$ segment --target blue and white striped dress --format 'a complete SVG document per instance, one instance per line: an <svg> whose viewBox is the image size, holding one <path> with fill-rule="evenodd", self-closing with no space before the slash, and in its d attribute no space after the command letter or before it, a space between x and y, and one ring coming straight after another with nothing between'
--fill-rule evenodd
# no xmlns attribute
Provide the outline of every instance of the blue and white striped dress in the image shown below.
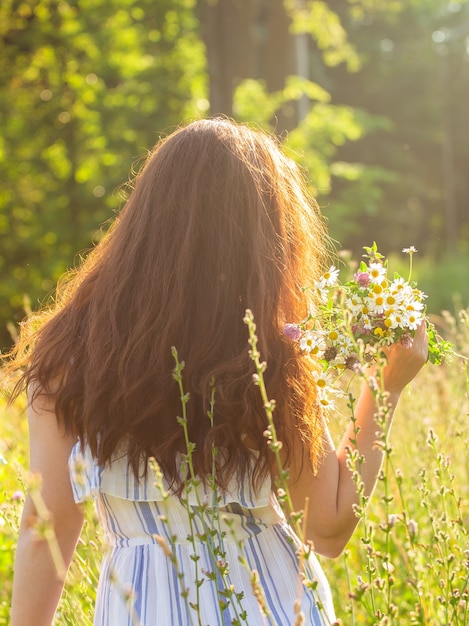
<svg viewBox="0 0 469 626"><path fill-rule="evenodd" d="M243 624L250 626L293 626L297 624L320 626L334 623L335 619L329 585L316 558L311 552L303 564L303 573L300 579L298 553L302 545L286 521L272 490L269 478L256 494L248 481L240 486L233 480L226 491L217 493L218 505L211 508L209 500L214 495L200 484L182 495L185 506L179 498L166 492L164 482L155 481L155 472L149 470L147 479L136 480L123 455L115 458L109 466L98 466L87 448L83 451L78 443L70 455L71 482L76 502L82 502L91 497L95 498L99 519L104 529L109 548L102 564L93 626L219 626ZM297 621L301 612L305 621Z"/></svg>

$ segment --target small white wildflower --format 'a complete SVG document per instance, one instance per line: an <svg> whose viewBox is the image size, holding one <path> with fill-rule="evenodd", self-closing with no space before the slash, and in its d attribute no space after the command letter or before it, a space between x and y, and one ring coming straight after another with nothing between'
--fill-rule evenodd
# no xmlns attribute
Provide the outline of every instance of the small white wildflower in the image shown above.
<svg viewBox="0 0 469 626"><path fill-rule="evenodd" d="M404 322L404 327L412 330L416 330L422 320L422 316L419 312L413 311L407 311L403 314Z"/></svg>
<svg viewBox="0 0 469 626"><path fill-rule="evenodd" d="M326 396L321 396L319 399L319 403L324 410L331 411L335 410L335 405L334 401Z"/></svg>
<svg viewBox="0 0 469 626"><path fill-rule="evenodd" d="M373 283L377 283L379 284L383 282L386 278L386 268L380 263L370 263L368 271L370 279Z"/></svg>
<svg viewBox="0 0 469 626"><path fill-rule="evenodd" d="M348 298L347 299L345 305L347 309L348 310L354 315L356 315L362 310L363 306L363 302L361 298L358 296L353 294Z"/></svg>
<svg viewBox="0 0 469 626"><path fill-rule="evenodd" d="M312 354L317 354L319 351L321 340L317 334L312 331L306 331L301 338L299 342L300 348L306 352Z"/></svg>
<svg viewBox="0 0 469 626"><path fill-rule="evenodd" d="M389 322L389 328L394 329L399 328L403 328L405 325L405 320L401 312L397 311L392 311L394 312L391 312L388 318Z"/></svg>
<svg viewBox="0 0 469 626"><path fill-rule="evenodd" d="M414 519L410 519L407 524L407 526L409 533L412 536L410 537L415 537L418 531L418 524Z"/></svg>
<svg viewBox="0 0 469 626"><path fill-rule="evenodd" d="M410 246L410 247L402 249L402 252L408 254L412 254L418 252L416 248L414 246Z"/></svg>
<svg viewBox="0 0 469 626"><path fill-rule="evenodd" d="M331 266L329 270L323 274L319 282L321 284L328 287L333 286L337 283L338 279L339 271L335 266Z"/></svg>
<svg viewBox="0 0 469 626"><path fill-rule="evenodd" d="M410 301L405 305L406 312L407 311L421 311L423 310L425 305L420 301L415 299L414 299Z"/></svg>
<svg viewBox="0 0 469 626"><path fill-rule="evenodd" d="M385 300L382 294L376 294L371 291L369 295L365 299L365 304L369 311L370 312L376 314L380 314L384 313L385 307Z"/></svg>
<svg viewBox="0 0 469 626"><path fill-rule="evenodd" d="M315 286L319 300L324 304L328 303L329 296L329 292L327 286L320 281L317 281L314 286Z"/></svg>

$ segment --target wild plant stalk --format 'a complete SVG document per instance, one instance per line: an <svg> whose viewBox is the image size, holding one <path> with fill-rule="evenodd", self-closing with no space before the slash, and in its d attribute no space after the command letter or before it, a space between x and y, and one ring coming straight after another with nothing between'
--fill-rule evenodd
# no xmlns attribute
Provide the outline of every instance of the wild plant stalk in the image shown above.
<svg viewBox="0 0 469 626"><path fill-rule="evenodd" d="M253 381L259 388L268 424L265 434L268 440L269 448L273 453L278 471L277 486L278 499L294 530L304 547L299 550L299 575L304 568L310 576L304 580L304 584L309 588L313 595L321 617L327 624L331 623L325 611L321 600L317 592L317 582L309 571L307 558L312 547L306 545L303 529L304 511L295 511L291 497L288 483L289 471L284 468L281 456L282 442L278 440L273 415L275 408L275 400L269 399L264 380L264 373L267 367L267 363L261 360L261 356L257 348L256 326L251 310L246 310L244 321L248 328L249 334L250 356L254 364L256 372L253 376Z"/></svg>
<svg viewBox="0 0 469 626"><path fill-rule="evenodd" d="M466 624L460 621L461 608L464 607L464 612L467 616L468 604L468 598L467 589L469 570L467 570L465 578L460 588L456 577L457 563L466 561L462 546L468 546L468 531L464 523L460 500L456 496L454 488L454 476L450 471L450 458L442 455L437 448L437 437L431 428L426 442L433 453L436 463L434 474L439 487L434 492L438 499L432 509L431 492L427 485L426 474L422 483L422 503L429 517L433 538L432 543L436 551L436 558L433 566L438 569L440 580L440 594L436 597L443 610L445 623L452 624Z"/></svg>
<svg viewBox="0 0 469 626"><path fill-rule="evenodd" d="M379 477L383 492L381 500L384 520L378 527L385 532L382 542L371 526L362 523L359 527L364 535L365 547L371 542L371 547L367 552L377 563L382 562L385 572L389 572L389 579L384 578L384 584L373 570L374 565L369 557L367 569L374 575L368 578L369 583L351 591L352 605L350 610L353 616L354 606L361 605L369 613L369 599L373 593L372 583L383 591L384 606L378 605L376 596L376 609L374 618L370 615L370 623L392 623L396 619L423 626L438 626L445 624L466 625L469 613L468 602L469 551L464 549L468 544L467 517L464 521L461 498L457 496L455 488L455 475L451 470L450 457L441 453L435 433L431 430L426 444L433 456L427 459L420 448L418 454L424 467L420 472L420 484L411 493L420 493L421 510L426 512L428 520L427 525L420 520L421 531L409 512L402 471L394 469L391 448L382 434L378 436L378 443L384 451L383 467ZM397 605L392 601L395 594L396 572L392 558L392 551L399 554L406 567L398 569L400 589L405 591L405 603L402 607L403 596L401 592ZM389 480L394 475L402 511L399 515L392 514L390 507L393 500ZM402 521L410 548L401 547L395 530ZM410 591L415 589L416 599L415 610L407 609ZM424 534L430 530L429 542L425 541ZM378 415L378 422L383 421L384 412ZM348 573L348 562L345 558L345 569ZM406 579L406 570L411 575Z"/></svg>
<svg viewBox="0 0 469 626"><path fill-rule="evenodd" d="M170 561L174 567L181 590L180 594L186 608L190 626L193 624L193 616L189 602L189 589L186 587L185 576L183 571L179 564L175 548L177 538L176 534L172 531L171 521L171 517L169 513L168 499L170 495L164 484L164 478L156 459L150 459L150 466L154 474L155 480L155 485L162 495L163 507L165 514L160 516L160 520L166 527L169 538L169 543L166 538L159 535L153 535L156 541Z"/></svg>
<svg viewBox="0 0 469 626"><path fill-rule="evenodd" d="M217 592L219 596L218 610L220 611L220 618L223 622L222 613L230 605L236 614L235 622L240 623L246 619L246 613L241 604L242 594L236 593L230 579L229 570L229 565L226 561L226 552L223 546L224 532L217 533L213 526L213 515L218 518L219 512L218 505L211 509L212 523L207 522L207 512L210 508L207 502L201 502L199 488L201 481L196 474L193 463L193 453L196 446L190 440L187 416L187 406L191 396L184 391L182 374L185 364L179 361L176 348L173 347L172 352L175 363L173 376L179 387L182 410L182 416L177 419L183 429L187 454L181 456L187 476L185 478L185 495L181 497L181 502L186 508L188 515L190 527L190 532L188 539L192 545L196 574L195 580L197 599L195 604L190 606L196 611L200 624L200 587L205 579L199 577L197 547L196 539L204 543L208 549L214 568L213 574L209 573L207 577L213 581L215 580L215 571L220 578L223 584L222 590L217 586ZM213 418L215 391L212 384L210 412ZM195 508L190 505L188 497L193 489L197 504ZM217 499L215 478L212 474L212 501ZM197 533L194 523L196 517L202 523L203 533ZM218 534L218 545L214 544L213 539ZM212 457L212 473L214 470L214 457Z"/></svg>
<svg viewBox="0 0 469 626"><path fill-rule="evenodd" d="M114 569L111 569L110 574L110 580L116 590L124 602L130 617L132 626L143 626L139 619L134 607L136 596L135 590L129 585L122 584L119 580L117 573Z"/></svg>
<svg viewBox="0 0 469 626"><path fill-rule="evenodd" d="M404 477L401 470L395 468L390 458L388 466L388 473L394 477L397 487L399 497L400 509L400 516L410 548L405 547L401 549L400 543L395 539L393 545L398 550L409 575L408 581L415 590L417 595L417 611L416 618L420 617L426 625L428 622L428 608L424 599L429 596L428 583L428 577L425 577L424 573L418 565L419 561L417 556L421 547L416 541L417 528L417 524L413 518L409 517L408 513L409 507L403 486L404 482ZM388 517L388 523L393 529L398 520L393 517L391 521Z"/></svg>
<svg viewBox="0 0 469 626"><path fill-rule="evenodd" d="M347 449L347 457L346 461L348 469L351 473L357 494L358 502L354 507L355 514L362 524L363 534L361 538L361 542L365 549L367 564L366 570L368 575L368 579L366 583L360 577L358 582L359 586L357 594L370 616L374 616L376 612L376 606L373 581L376 570L372 556L372 526L368 524L367 515L367 509L369 498L365 494L365 486L362 477L362 468L365 458L359 453L358 446L358 435L360 431L355 414L355 399L350 392L347 405L350 410L350 417L353 427L353 438L350 439L350 445ZM365 602L365 594L369 591L371 607Z"/></svg>
<svg viewBox="0 0 469 626"><path fill-rule="evenodd" d="M384 533L384 546L385 544L384 556L380 554L378 555L381 561L381 566L384 571L384 578L379 578L375 579L375 584L377 588L381 590L385 597L384 610L385 615L391 617L395 617L397 612L397 607L392 601L392 591L394 584L394 578L393 573L394 567L391 560L391 534L390 536L391 526L389 523L390 515L390 505L393 499L389 489L389 470L392 448L389 443L387 425L390 418L391 407L388 402L388 395L381 386L378 402L379 406L375 418L378 428L376 446L380 448L383 454L383 460L382 467L377 478L383 485L383 494L381 498L383 505L385 520L384 524L378 526ZM377 617L382 617L382 610Z"/></svg>

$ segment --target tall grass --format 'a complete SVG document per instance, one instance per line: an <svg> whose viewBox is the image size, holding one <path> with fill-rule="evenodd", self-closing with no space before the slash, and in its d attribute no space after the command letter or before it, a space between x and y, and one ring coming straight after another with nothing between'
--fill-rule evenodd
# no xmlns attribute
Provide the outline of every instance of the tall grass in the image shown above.
<svg viewBox="0 0 469 626"><path fill-rule="evenodd" d="M468 406L469 386L467 359L469 355L469 311L462 311L457 319L445 314L439 321L444 327L444 336L455 344L456 352L464 356L442 366L427 366L404 393L396 413L390 438L381 442L385 452L385 459L376 490L367 508L359 506L360 523L344 554L336 560L320 559L333 591L337 615L346 625L365 624L469 625L469 410ZM15 542L25 489L25 474L27 466L27 427L23 400L8 408L3 400L0 409L0 626L8 624ZM91 626L102 548L101 530L97 524L92 503L87 503L85 524L56 619L58 625ZM351 410L343 406L343 415L329 425L338 442ZM310 514L314 514L314 503L310 503Z"/></svg>

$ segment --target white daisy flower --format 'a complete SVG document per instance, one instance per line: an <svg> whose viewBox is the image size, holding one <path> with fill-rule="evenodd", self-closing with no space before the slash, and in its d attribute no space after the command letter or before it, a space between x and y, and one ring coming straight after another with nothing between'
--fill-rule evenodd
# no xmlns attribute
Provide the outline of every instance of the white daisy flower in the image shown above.
<svg viewBox="0 0 469 626"><path fill-rule="evenodd" d="M328 289L326 285L320 281L316 281L314 285L318 296L320 301L325 305L328 301L329 297L329 293Z"/></svg>
<svg viewBox="0 0 469 626"><path fill-rule="evenodd" d="M319 371L313 371L313 376L315 380L317 387L324 393L333 391L332 389L333 381L331 380L331 376L329 372Z"/></svg>
<svg viewBox="0 0 469 626"><path fill-rule="evenodd" d="M337 347L340 353L345 355L349 354L353 347L353 343L349 336L341 335L339 340L337 344Z"/></svg>
<svg viewBox="0 0 469 626"><path fill-rule="evenodd" d="M336 285L338 280L339 271L333 264L328 271L324 273L320 280L318 281L321 285L329 287Z"/></svg>
<svg viewBox="0 0 469 626"><path fill-rule="evenodd" d="M358 296L353 294L347 298L345 304L345 308L350 311L353 315L357 315L361 311L363 307L363 300Z"/></svg>
<svg viewBox="0 0 469 626"><path fill-rule="evenodd" d="M360 320L360 322L364 329L368 331L372 329L372 323L370 318L367 314L363 314Z"/></svg>
<svg viewBox="0 0 469 626"><path fill-rule="evenodd" d="M370 312L376 314L380 314L384 313L385 309L385 299L382 293L376 295L374 292L370 292L369 296L366 297L365 302Z"/></svg>
<svg viewBox="0 0 469 626"><path fill-rule="evenodd" d="M404 323L404 327L413 330L417 329L422 319L422 315L417 311L406 311L403 313Z"/></svg>
<svg viewBox="0 0 469 626"><path fill-rule="evenodd" d="M424 305L421 301L415 300L411 300L405 304L405 310L408 311L422 311L424 307Z"/></svg>
<svg viewBox="0 0 469 626"><path fill-rule="evenodd" d="M312 331L306 331L301 338L299 342L300 348L304 351L311 354L317 354L319 351L321 342L321 338L316 332Z"/></svg>
<svg viewBox="0 0 469 626"><path fill-rule="evenodd" d="M386 278L387 269L380 263L370 263L368 270L369 277L370 275L371 282L376 283L382 283Z"/></svg>
<svg viewBox="0 0 469 626"><path fill-rule="evenodd" d="M404 328L405 322L405 318L401 312L397 310L393 311L393 313L392 311L387 319L389 320L390 324L389 328L393 329L398 328Z"/></svg>

